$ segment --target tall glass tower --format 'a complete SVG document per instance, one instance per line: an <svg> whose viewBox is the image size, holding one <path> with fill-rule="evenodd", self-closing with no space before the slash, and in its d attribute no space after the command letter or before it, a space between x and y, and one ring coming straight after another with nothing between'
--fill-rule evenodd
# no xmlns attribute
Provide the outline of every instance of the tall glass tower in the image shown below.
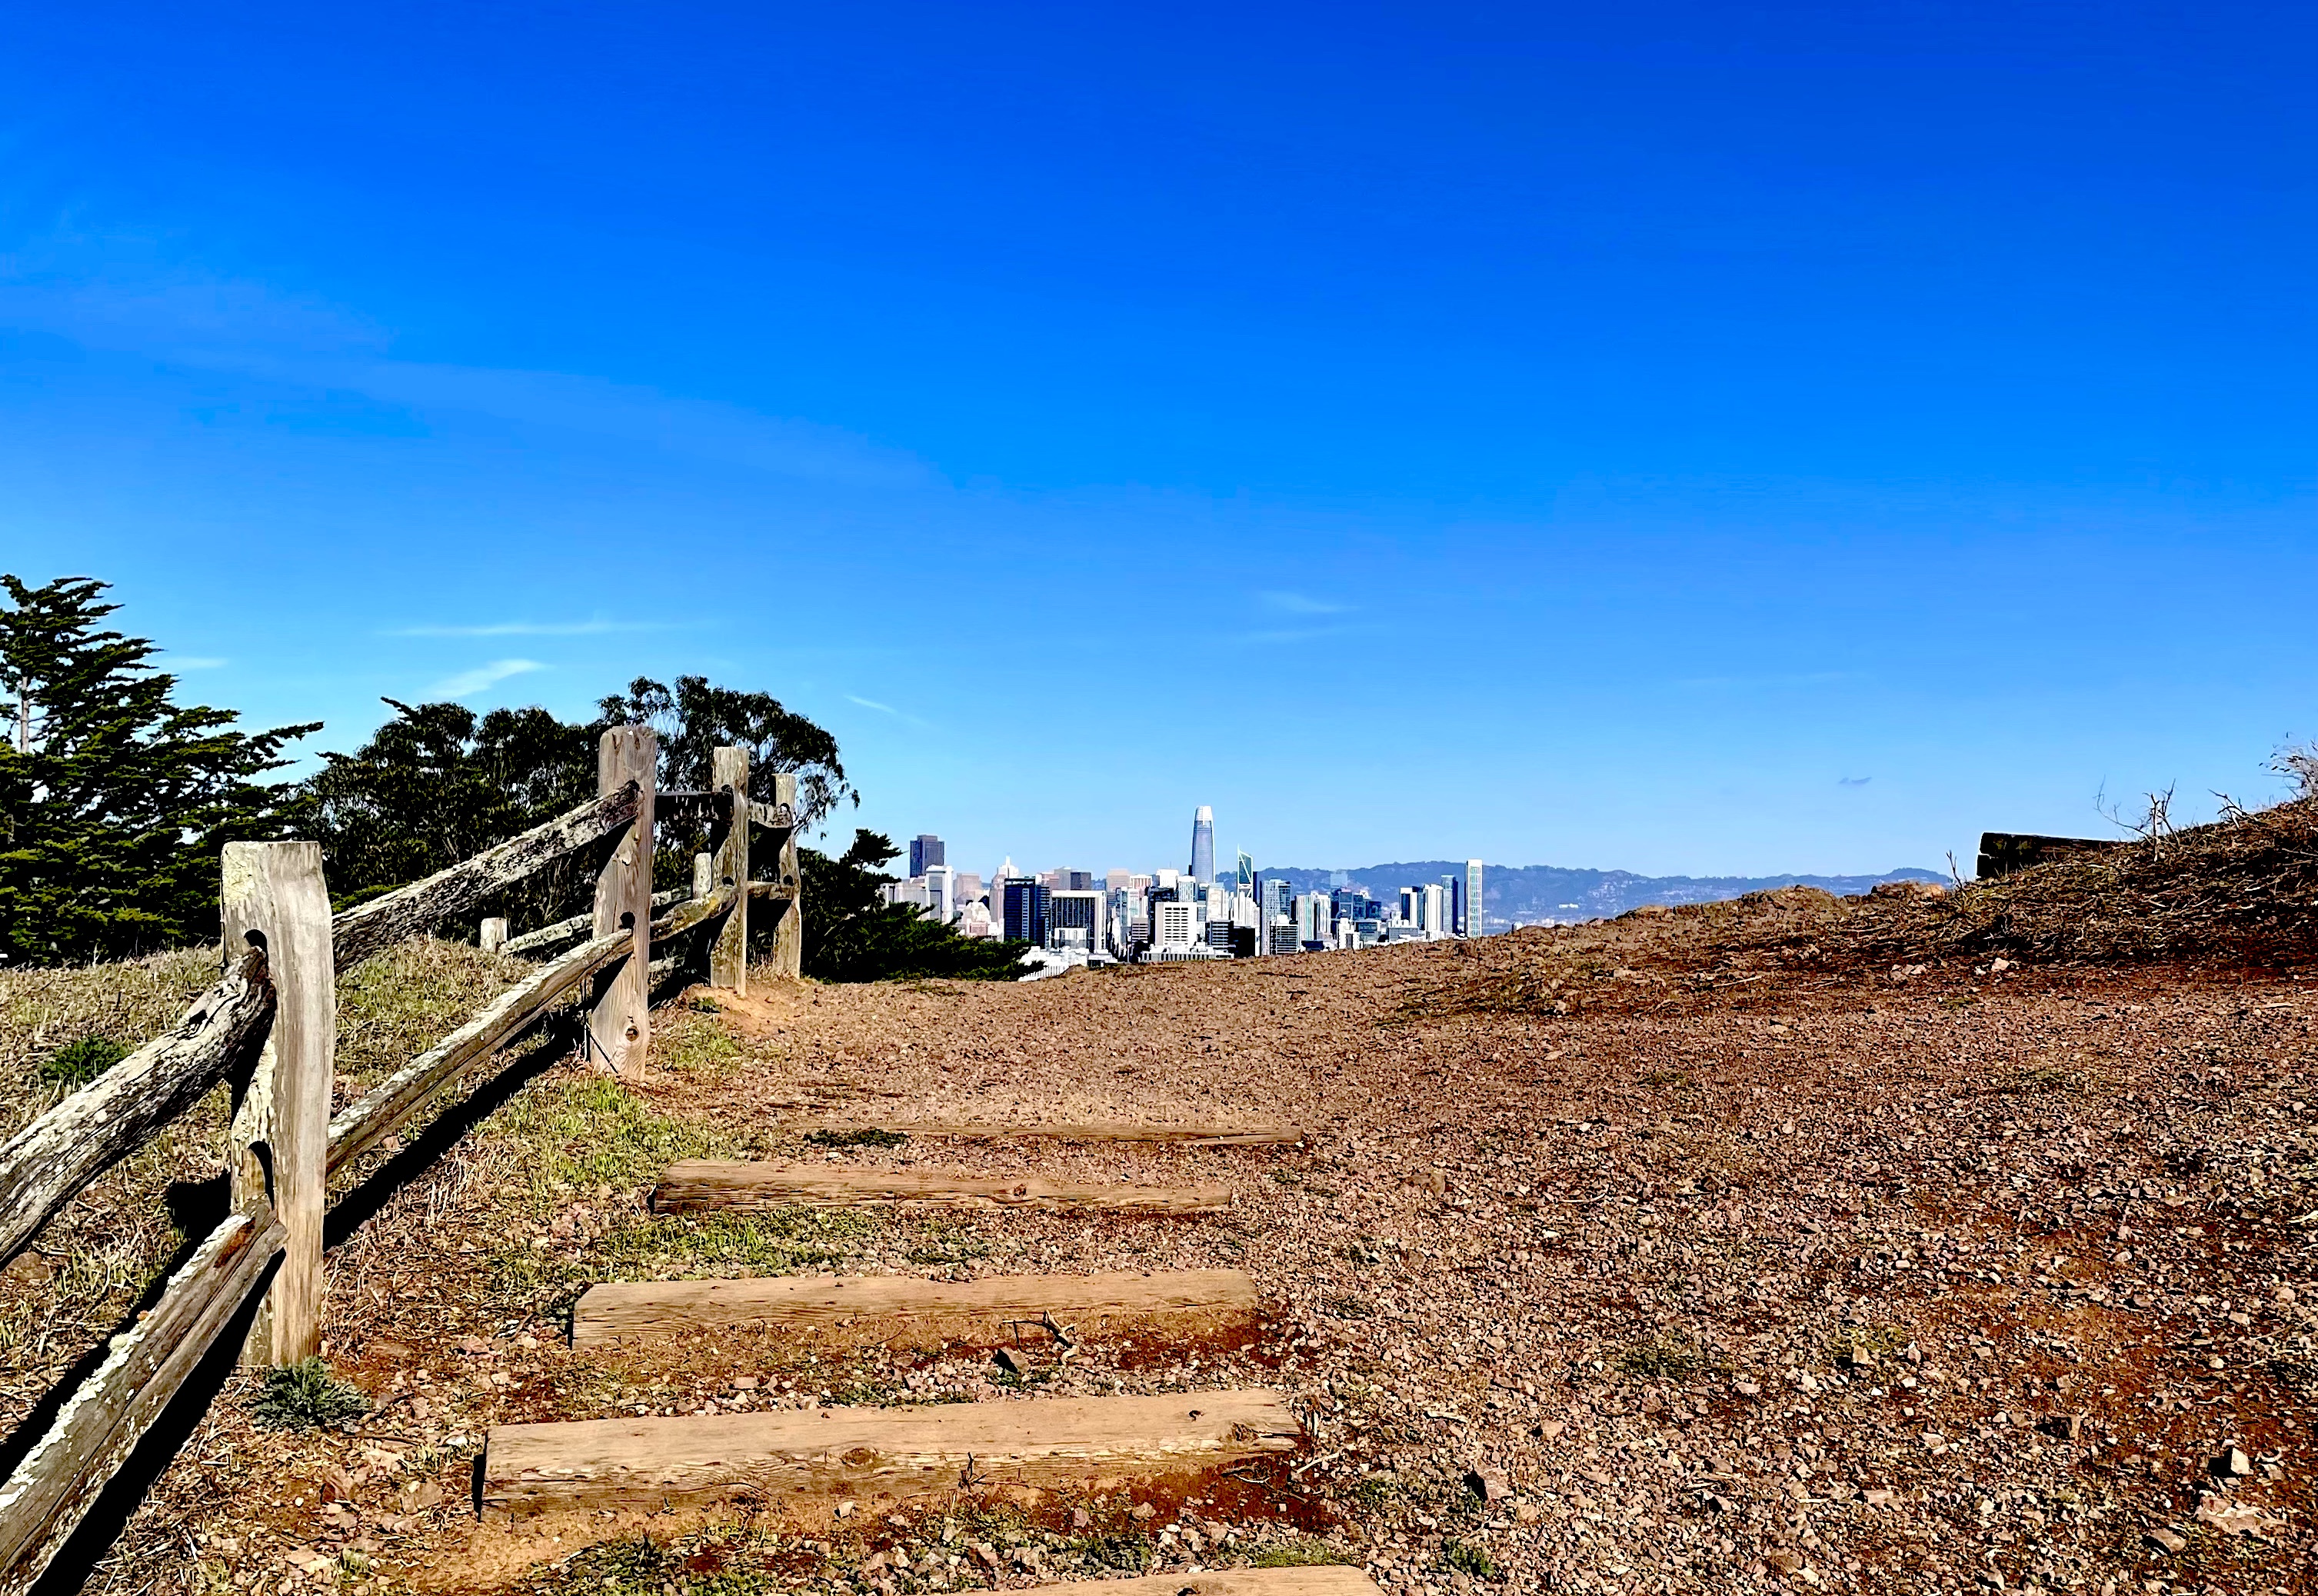
<svg viewBox="0 0 2318 1596"><path fill-rule="evenodd" d="M1486 935L1483 903L1483 860L1474 859L1466 861L1464 887L1462 894L1462 934L1469 939Z"/></svg>
<svg viewBox="0 0 2318 1596"><path fill-rule="evenodd" d="M1200 806L1196 808L1192 830L1190 871L1191 877L1204 884L1215 881L1215 859L1213 811L1210 806Z"/></svg>

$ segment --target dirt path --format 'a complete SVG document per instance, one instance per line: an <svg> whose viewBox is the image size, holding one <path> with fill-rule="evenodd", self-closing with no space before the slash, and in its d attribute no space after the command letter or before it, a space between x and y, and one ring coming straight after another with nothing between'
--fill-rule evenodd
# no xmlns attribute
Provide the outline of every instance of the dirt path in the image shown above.
<svg viewBox="0 0 2318 1596"><path fill-rule="evenodd" d="M1550 936L1116 972L1040 983L800 988L673 1012L655 1037L655 1075L633 1088L561 1071L533 1081L334 1256L334 1357L382 1406L346 1437L255 1433L230 1399L161 1483L119 1575L273 1590L294 1560L328 1560L339 1589L627 1591L932 1590L1240 1562L1334 1557L1367 1566L1387 1591L2084 1588L2313 1590L2314 1275L2318 1164L2310 984L2146 971L1840 972L1677 959L1647 920ZM1252 1387L1289 1394L1310 1438L1293 1462L1220 1481L834 1520L710 1512L479 1528L464 1496L483 1426L510 1420ZM941 1276L1220 1267L1250 1271L1271 1316L1244 1333L1026 1348L1011 1374L979 1347L797 1346L747 1338L617 1355L563 1350L556 1315L588 1281L837 1270ZM1292 1121L1313 1133L1303 1148L930 1141L841 1150L845 1163L1070 1180L1231 1185L1235 1204L1216 1217L785 1215L741 1223L648 1215L641 1200L659 1166L684 1156L826 1158L804 1127L879 1121Z"/></svg>

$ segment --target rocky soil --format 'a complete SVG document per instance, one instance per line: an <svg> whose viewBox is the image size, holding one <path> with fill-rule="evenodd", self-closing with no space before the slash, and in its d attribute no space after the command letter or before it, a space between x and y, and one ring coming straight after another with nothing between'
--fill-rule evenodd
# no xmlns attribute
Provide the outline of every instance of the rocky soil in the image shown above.
<svg viewBox="0 0 2318 1596"><path fill-rule="evenodd" d="M228 1389L94 1582L97 1588L647 1591L936 1590L1242 1561L1334 1557L1367 1566L1387 1591L2305 1591L2318 1588L2312 1484L2318 1417L2318 1105L2313 981L2195 969L1938 963L1846 969L1773 937L1734 954L1694 918L1643 915L1605 925L1449 944L1091 974L1021 986L920 983L777 990L665 1020L653 1078L632 1087L551 1070L408 1171L337 1252L332 1357L381 1407L344 1431L285 1436L252 1428L247 1379ZM1070 1497L799 1523L676 1516L517 1533L476 1525L464 1496L482 1426L500 1419L1253 1385L1287 1390L1307 1414L1308 1448L1277 1468ZM562 1350L555 1313L588 1278L822 1268L962 1274L1217 1267L1250 1269L1270 1316L1235 1333L1060 1348L1033 1334L1007 1370L979 1348L779 1347L742 1338L621 1361ZM789 1217L752 1230L649 1218L640 1202L657 1161L705 1151L1143 1181L1227 1180L1235 1207L1212 1219ZM1310 1139L1292 1149L931 1141L828 1150L799 1140L806 1126L895 1120L1217 1120L1290 1118Z"/></svg>

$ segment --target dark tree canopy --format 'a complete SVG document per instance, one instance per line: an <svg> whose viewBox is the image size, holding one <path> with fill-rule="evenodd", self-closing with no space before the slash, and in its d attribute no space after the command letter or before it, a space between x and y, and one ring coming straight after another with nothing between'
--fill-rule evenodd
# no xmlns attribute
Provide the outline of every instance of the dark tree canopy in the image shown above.
<svg viewBox="0 0 2318 1596"><path fill-rule="evenodd" d="M285 763L282 750L319 723L242 733L232 711L173 702L178 679L149 663L155 645L101 626L120 606L101 601L108 583L71 576L32 588L11 573L0 576L0 665L12 723L0 753L0 952L11 962L44 963L126 956L217 935L220 850L226 842L276 840L301 831L306 810L293 787L263 780Z"/></svg>
<svg viewBox="0 0 2318 1596"><path fill-rule="evenodd" d="M1028 944L967 938L912 905L886 905L878 890L891 879L878 870L899 854L890 838L858 828L846 852L833 859L811 849L800 849L804 914L803 973L810 978L838 981L861 981L908 977L1017 979Z"/></svg>
<svg viewBox="0 0 2318 1596"><path fill-rule="evenodd" d="M741 746L749 751L750 797L770 803L776 774L795 774L797 779L797 816L801 829L815 827L842 801L859 798L846 779L834 737L817 724L788 710L768 694L719 688L699 675L678 676L673 689L648 678L635 678L625 695L614 694L600 700L598 727L624 724L652 726L660 742L661 786L696 791L710 786L712 753L717 746Z"/></svg>
<svg viewBox="0 0 2318 1596"><path fill-rule="evenodd" d="M341 906L447 868L587 801L596 791L596 728L562 722L544 708L499 709L480 717L463 705L447 702L412 706L387 699L397 714L353 754L324 753L324 768L306 783L325 851L328 879Z"/></svg>

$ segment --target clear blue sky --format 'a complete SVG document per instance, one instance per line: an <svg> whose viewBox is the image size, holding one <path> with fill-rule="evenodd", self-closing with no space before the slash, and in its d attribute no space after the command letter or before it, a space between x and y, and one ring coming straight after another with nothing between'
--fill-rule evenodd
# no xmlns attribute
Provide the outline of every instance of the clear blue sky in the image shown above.
<svg viewBox="0 0 2318 1596"><path fill-rule="evenodd" d="M2260 765L2279 739L2318 734L2313 446L2318 438L2318 13L2289 5L1730 6L13 6L0 47L0 567L105 576L204 697L265 720L326 718L329 746L366 735L387 693L584 708L630 674L694 672L775 693L839 733L872 825L949 835L960 865L1181 863L1194 804L1215 805L1221 848L1308 866L1445 855L1667 871L1875 870L1968 854L1980 828L2087 830L2098 790L2274 793Z"/></svg>

